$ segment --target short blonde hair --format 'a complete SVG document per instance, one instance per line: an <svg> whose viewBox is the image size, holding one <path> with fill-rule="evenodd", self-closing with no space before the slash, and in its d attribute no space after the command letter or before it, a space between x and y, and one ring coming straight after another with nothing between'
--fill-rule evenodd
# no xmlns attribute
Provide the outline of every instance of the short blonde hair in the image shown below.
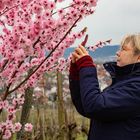
<svg viewBox="0 0 140 140"><path fill-rule="evenodd" d="M140 54L140 33L136 34L127 35L123 38L121 42L121 46L126 45L129 43L131 43L131 44L134 49L134 55Z"/></svg>

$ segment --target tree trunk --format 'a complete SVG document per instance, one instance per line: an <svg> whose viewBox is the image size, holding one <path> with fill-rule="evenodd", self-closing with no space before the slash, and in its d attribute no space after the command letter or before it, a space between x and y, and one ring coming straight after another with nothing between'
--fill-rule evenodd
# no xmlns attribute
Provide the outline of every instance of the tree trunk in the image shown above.
<svg viewBox="0 0 140 140"><path fill-rule="evenodd" d="M24 102L22 110L20 123L21 123L23 127L22 128L17 134L17 140L25 140L25 137L24 126L28 121L29 116L32 102L33 94L33 88L27 88L25 92L25 102Z"/></svg>
<svg viewBox="0 0 140 140"><path fill-rule="evenodd" d="M57 72L57 88L58 102L58 117L59 131L59 137L58 135L59 138L57 139L61 140L65 140L67 136L67 127L65 122L65 118L64 103L63 98L62 83L62 74L59 72Z"/></svg>

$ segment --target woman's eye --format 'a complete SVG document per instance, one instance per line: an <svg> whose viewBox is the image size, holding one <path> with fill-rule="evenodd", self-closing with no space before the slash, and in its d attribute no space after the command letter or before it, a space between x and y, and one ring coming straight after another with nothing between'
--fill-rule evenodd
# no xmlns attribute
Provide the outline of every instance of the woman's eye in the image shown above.
<svg viewBox="0 0 140 140"><path fill-rule="evenodd" d="M121 49L122 50L126 50L123 46Z"/></svg>

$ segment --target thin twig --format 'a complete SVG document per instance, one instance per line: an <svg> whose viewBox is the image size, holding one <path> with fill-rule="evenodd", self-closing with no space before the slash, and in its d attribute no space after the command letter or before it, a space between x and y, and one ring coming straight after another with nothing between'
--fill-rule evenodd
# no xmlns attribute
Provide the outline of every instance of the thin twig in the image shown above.
<svg viewBox="0 0 140 140"><path fill-rule="evenodd" d="M8 64L9 60L6 60L2 67L0 71L0 73L3 71L7 64Z"/></svg>
<svg viewBox="0 0 140 140"><path fill-rule="evenodd" d="M73 4L68 6L63 8L64 9L70 8L71 7L77 4ZM53 13L51 14L53 15L57 13L57 11Z"/></svg>
<svg viewBox="0 0 140 140"><path fill-rule="evenodd" d="M9 83L6 89L6 91L2 99L4 101L8 95L9 94L9 90L11 86L12 83ZM11 77L11 79L15 77L15 76L18 71L19 70L15 70ZM18 66L19 69L20 67L23 63L25 61L21 61Z"/></svg>
<svg viewBox="0 0 140 140"><path fill-rule="evenodd" d="M1 16L5 14L7 12L14 8L15 8L19 6L19 5L19 4L12 7L9 8L2 13L0 15Z"/></svg>

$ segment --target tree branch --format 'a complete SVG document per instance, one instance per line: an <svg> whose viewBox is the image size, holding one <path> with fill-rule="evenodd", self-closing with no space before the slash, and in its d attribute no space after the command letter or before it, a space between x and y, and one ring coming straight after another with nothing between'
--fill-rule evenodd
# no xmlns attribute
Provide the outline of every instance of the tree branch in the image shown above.
<svg viewBox="0 0 140 140"><path fill-rule="evenodd" d="M53 50L52 48L52 50L48 55L47 57L46 55L46 57L35 69L32 73L27 76L29 77L27 77L18 85L16 87L10 91L9 91L8 95L9 94L15 91L16 90L23 84L36 72L43 64L52 54L56 49L62 42L70 32L71 31L74 26L75 28L76 23L78 22L81 17L80 15L78 18L71 27L66 33L60 41L55 47Z"/></svg>
<svg viewBox="0 0 140 140"><path fill-rule="evenodd" d="M75 5L77 4L73 4L68 6L67 6L62 9L66 9ZM51 14L53 15L57 13L57 11L53 13Z"/></svg>
<svg viewBox="0 0 140 140"><path fill-rule="evenodd" d="M0 16L4 15L4 14L14 8L18 7L19 5L20 4L14 6L9 8L2 13L0 13Z"/></svg>
<svg viewBox="0 0 140 140"><path fill-rule="evenodd" d="M9 94L9 90L12 83L9 83L6 89L6 91L2 99L4 101L8 95ZM18 71L19 70L15 70L11 77L11 79L15 77L15 76ZM20 67L24 61L21 61L18 66L19 69Z"/></svg>
<svg viewBox="0 0 140 140"><path fill-rule="evenodd" d="M7 64L8 64L9 60L5 60L5 61L0 71L0 73L3 71Z"/></svg>

